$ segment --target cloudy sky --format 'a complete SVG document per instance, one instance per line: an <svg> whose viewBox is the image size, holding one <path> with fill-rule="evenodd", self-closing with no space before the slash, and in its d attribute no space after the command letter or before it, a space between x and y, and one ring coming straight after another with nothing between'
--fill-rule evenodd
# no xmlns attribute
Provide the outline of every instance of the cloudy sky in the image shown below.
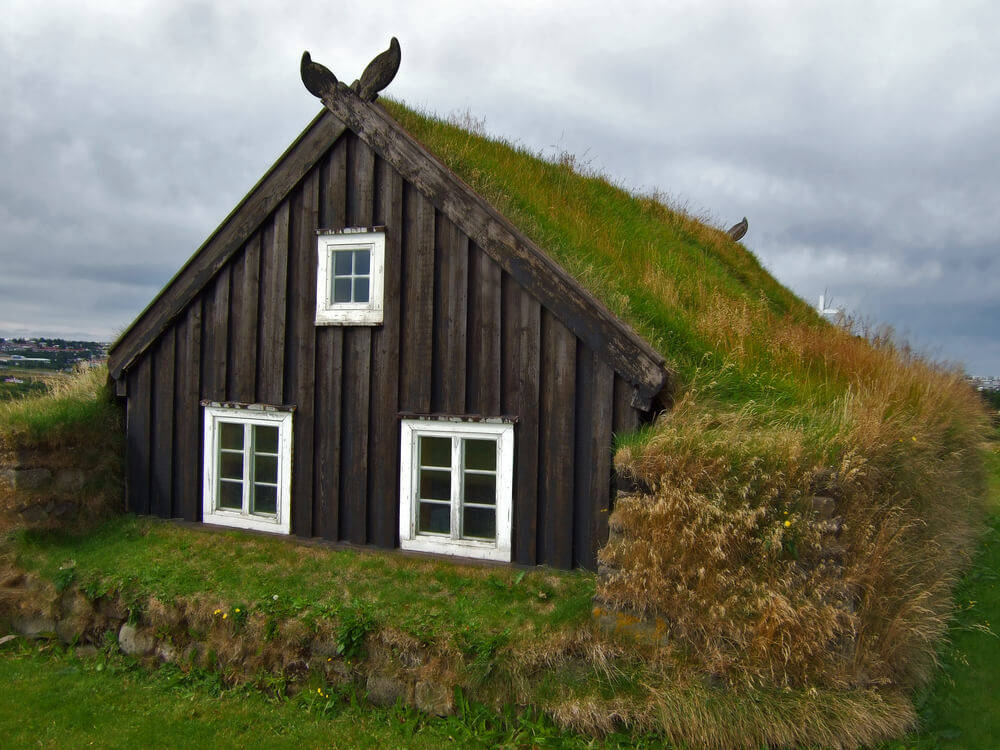
<svg viewBox="0 0 1000 750"><path fill-rule="evenodd" d="M0 108L0 336L25 333L110 338L133 319L320 108L298 79L298 60L304 49L349 81L396 34L404 51L401 71L387 93L442 115L470 111L490 129L548 154L566 150L638 191L657 189L721 226L750 217L745 243L780 280L812 303L826 289L836 304L873 322L887 323L933 357L963 363L972 374L1000 374L1000 5L988 2L810 3L514 3L332 2L316 3L130 2L112 3L0 0Z"/></svg>

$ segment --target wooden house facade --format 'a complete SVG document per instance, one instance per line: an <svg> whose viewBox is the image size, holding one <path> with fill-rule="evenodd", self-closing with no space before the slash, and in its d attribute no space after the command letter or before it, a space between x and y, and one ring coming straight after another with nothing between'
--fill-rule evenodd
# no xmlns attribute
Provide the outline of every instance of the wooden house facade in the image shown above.
<svg viewBox="0 0 1000 750"><path fill-rule="evenodd" d="M110 351L109 372L127 409L127 505L132 512L390 548L397 547L529 564L594 567L596 551L607 539L607 515L612 496L612 436L643 423L668 378L663 358L401 128L382 107L338 82L323 98L325 108L125 333Z"/></svg>

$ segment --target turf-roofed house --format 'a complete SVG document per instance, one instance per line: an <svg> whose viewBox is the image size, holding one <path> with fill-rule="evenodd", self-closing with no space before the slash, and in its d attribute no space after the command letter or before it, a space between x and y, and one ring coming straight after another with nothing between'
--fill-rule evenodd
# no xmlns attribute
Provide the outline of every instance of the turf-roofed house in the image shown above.
<svg viewBox="0 0 1000 750"><path fill-rule="evenodd" d="M653 416L671 380L663 357L487 201L418 142L376 98L398 70L399 48L395 40L350 87L304 55L302 81L326 106L113 346L108 367L118 395L127 399L127 503L136 513L368 545L565 568L595 566L597 550L606 542L613 483L611 457L614 434L633 431Z"/></svg>

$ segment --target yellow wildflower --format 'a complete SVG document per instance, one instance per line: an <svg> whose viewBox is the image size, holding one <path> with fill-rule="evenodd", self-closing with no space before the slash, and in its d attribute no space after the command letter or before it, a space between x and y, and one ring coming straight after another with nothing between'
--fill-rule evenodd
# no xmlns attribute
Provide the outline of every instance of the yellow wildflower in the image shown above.
<svg viewBox="0 0 1000 750"><path fill-rule="evenodd" d="M791 525L791 521L789 520L785 520L784 522L784 526L786 527L790 527Z"/></svg>
<svg viewBox="0 0 1000 750"><path fill-rule="evenodd" d="M226 619L228 616L228 614L223 612L222 619Z"/></svg>

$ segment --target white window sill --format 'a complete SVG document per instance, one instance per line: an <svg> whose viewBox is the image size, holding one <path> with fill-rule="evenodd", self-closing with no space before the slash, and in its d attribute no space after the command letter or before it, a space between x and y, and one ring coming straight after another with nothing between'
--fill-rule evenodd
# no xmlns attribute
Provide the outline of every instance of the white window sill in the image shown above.
<svg viewBox="0 0 1000 750"><path fill-rule="evenodd" d="M400 547L406 550L477 559L510 562L511 558L511 551L509 547L505 548L499 546L494 542L454 539L443 537L417 535L409 539L401 539Z"/></svg>

